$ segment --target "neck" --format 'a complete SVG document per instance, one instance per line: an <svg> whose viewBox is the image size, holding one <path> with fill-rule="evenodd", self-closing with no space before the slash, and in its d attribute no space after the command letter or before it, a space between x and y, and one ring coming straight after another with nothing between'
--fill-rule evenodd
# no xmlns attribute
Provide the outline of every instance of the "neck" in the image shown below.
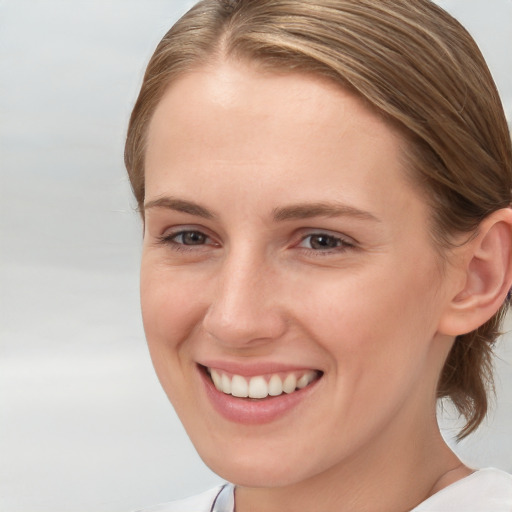
<svg viewBox="0 0 512 512"><path fill-rule="evenodd" d="M410 510L433 494L455 481L468 475L471 471L463 465L444 442L438 428L436 419L434 415L429 419L404 430L403 418L397 421L355 456L305 481L279 488L258 488L236 487L236 512L245 512L257 510L267 512L290 512L298 510L321 510L325 512L400 512Z"/></svg>

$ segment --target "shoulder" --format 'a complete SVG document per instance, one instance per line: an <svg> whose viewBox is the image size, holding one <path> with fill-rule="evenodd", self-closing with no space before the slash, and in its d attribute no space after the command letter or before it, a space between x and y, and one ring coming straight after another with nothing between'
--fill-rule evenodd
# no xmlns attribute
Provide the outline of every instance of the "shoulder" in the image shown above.
<svg viewBox="0 0 512 512"><path fill-rule="evenodd" d="M195 496L180 500L162 504L146 509L138 512L234 512L234 490L233 486L229 484L225 484L214 488Z"/></svg>
<svg viewBox="0 0 512 512"><path fill-rule="evenodd" d="M493 468L488 468L480 470L440 491L418 506L411 512L465 512L469 510L473 512L512 512L512 475Z"/></svg>

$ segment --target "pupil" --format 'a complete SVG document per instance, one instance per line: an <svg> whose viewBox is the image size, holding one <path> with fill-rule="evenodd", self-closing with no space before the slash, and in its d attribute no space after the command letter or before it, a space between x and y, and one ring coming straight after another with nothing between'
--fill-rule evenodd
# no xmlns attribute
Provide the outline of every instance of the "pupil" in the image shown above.
<svg viewBox="0 0 512 512"><path fill-rule="evenodd" d="M337 248L337 240L333 237L321 235L311 237L311 248L316 249Z"/></svg>
<svg viewBox="0 0 512 512"><path fill-rule="evenodd" d="M202 233L196 232L188 232L183 235L183 243L187 245L199 245L204 243L205 241L205 237Z"/></svg>

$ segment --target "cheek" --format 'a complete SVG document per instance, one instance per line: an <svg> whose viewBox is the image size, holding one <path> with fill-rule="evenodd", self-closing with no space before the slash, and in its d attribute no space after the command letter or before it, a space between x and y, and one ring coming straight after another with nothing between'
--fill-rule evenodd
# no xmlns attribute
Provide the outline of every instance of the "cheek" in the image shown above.
<svg viewBox="0 0 512 512"><path fill-rule="evenodd" d="M416 364L422 364L436 331L439 313L436 306L435 293L438 277L434 276L430 267L425 269L389 268L359 275L355 274L336 281L317 282L303 298L300 316L302 324L325 350L329 352L340 372L358 376L362 374L372 375L372 380L392 377L393 370L397 375Z"/></svg>
<svg viewBox="0 0 512 512"><path fill-rule="evenodd" d="M176 410L182 413L188 410L188 404L193 403L191 397L192 387L182 385L190 374L191 360L189 356L190 346L186 341L197 323L197 311L198 307L197 292L175 278L167 267L158 264L151 264L143 259L140 282L142 315L146 338L154 369L163 388Z"/></svg>
<svg viewBox="0 0 512 512"><path fill-rule="evenodd" d="M329 355L331 363L330 371L326 373L327 382L332 390L332 429L339 433L341 439L368 439L375 435L386 421L396 416L405 404L425 404L435 388L437 378L432 365L430 350L432 340L435 335L435 311L428 303L433 301L426 281L413 287L408 279L383 287L384 282L374 276L371 280L375 287L360 279L352 287L346 279L343 285L325 287L324 293L311 293L303 304L301 319L302 325L310 329L308 334Z"/></svg>
<svg viewBox="0 0 512 512"><path fill-rule="evenodd" d="M140 285L141 303L143 320L148 342L161 341L167 340L168 343L179 342L179 338L196 311L199 307L198 289L183 281L179 272L172 272L164 265L147 261L143 260L141 270Z"/></svg>
<svg viewBox="0 0 512 512"><path fill-rule="evenodd" d="M142 315L145 333L153 364L163 386L168 393L173 389L173 383L182 377L186 351L190 348L185 341L190 338L192 332L200 322L201 314L201 304L198 288L192 286L180 279L179 274L160 264L153 264L143 259L141 273L141 301Z"/></svg>

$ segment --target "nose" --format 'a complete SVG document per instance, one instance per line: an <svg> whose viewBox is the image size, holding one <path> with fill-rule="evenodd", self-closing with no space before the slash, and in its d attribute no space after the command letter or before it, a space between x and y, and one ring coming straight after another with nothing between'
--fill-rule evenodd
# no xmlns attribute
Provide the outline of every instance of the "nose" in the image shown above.
<svg viewBox="0 0 512 512"><path fill-rule="evenodd" d="M284 334L287 324L283 309L279 303L279 291L277 287L277 272L269 265L257 260L252 255L240 256L234 254L226 260L213 278L214 282L210 304L203 319L203 326L206 331L221 344L235 348L239 348L261 344L278 339Z"/></svg>

